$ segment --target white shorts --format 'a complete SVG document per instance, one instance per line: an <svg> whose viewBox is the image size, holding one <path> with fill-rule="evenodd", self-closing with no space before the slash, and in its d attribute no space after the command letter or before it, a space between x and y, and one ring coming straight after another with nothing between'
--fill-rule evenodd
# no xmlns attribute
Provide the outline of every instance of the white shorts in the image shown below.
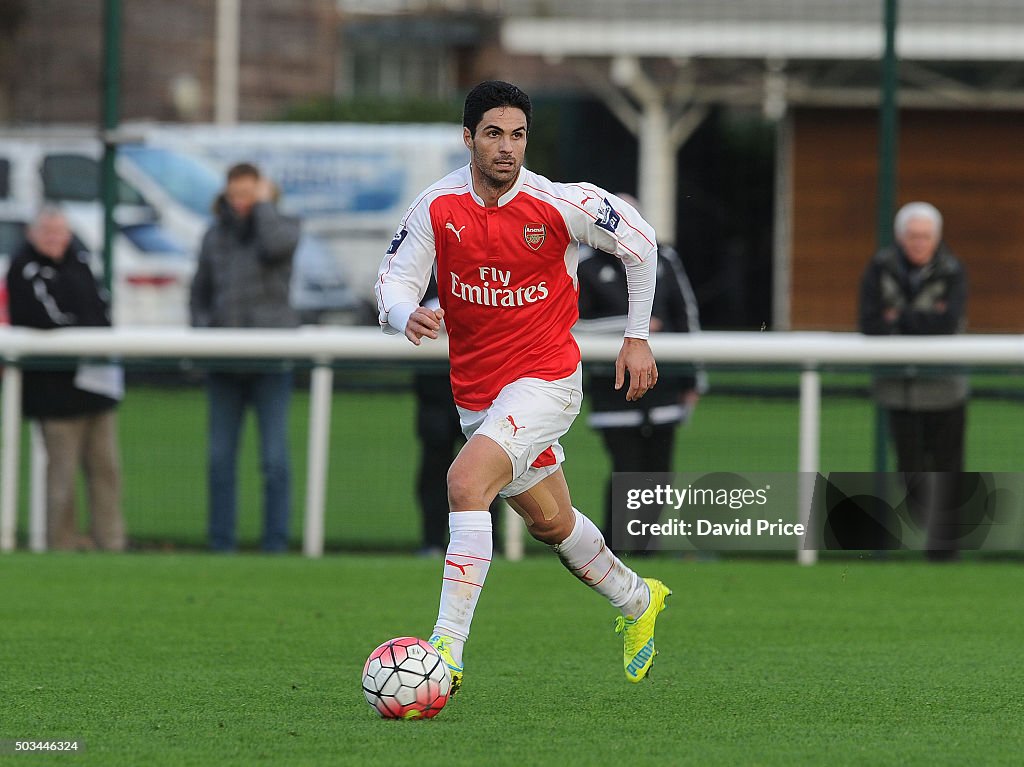
<svg viewBox="0 0 1024 767"><path fill-rule="evenodd" d="M486 435L504 449L512 462L513 480L500 491L499 496L510 497L521 494L555 472L564 459L564 453L558 439L567 432L580 411L582 403L582 367L578 366L574 374L552 382L534 378L521 378L504 386L488 409L473 411L458 407L461 426L467 440L475 434Z"/></svg>

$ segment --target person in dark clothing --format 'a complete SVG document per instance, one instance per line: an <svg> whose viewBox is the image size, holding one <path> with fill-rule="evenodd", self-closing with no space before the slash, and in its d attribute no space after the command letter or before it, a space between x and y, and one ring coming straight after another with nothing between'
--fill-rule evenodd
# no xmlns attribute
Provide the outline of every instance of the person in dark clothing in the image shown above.
<svg viewBox="0 0 1024 767"><path fill-rule="evenodd" d="M416 480L416 493L421 512L422 542L420 553L427 556L442 555L447 547L449 526L448 522L449 506L447 491L447 472L459 449L465 441L452 391L449 370L446 364L436 370L419 370L414 374L413 389L416 400L416 431L420 446L420 458ZM432 277L422 302L428 308L439 307L436 279ZM501 502L496 498L490 508L493 529L497 530Z"/></svg>
<svg viewBox="0 0 1024 767"><path fill-rule="evenodd" d="M703 372L686 375L661 375L657 386L642 399L630 402L624 400L614 389L614 372L597 369L592 373L589 386L591 410L587 423L599 431L612 463L612 472L672 472L677 430L689 417L704 386ZM581 250L578 270L580 319L574 330L580 332L621 332L624 327L628 303L624 269L619 259L602 251L586 248ZM651 332L695 332L700 330L697 303L679 256L670 246L658 245L657 284L651 320ZM609 478L606 496L604 534L614 547L639 552L645 550L650 542L648 536L632 536L626 531L627 518L615 519L612 510L611 478ZM636 512L634 517L644 522L656 522L661 512L661 506L651 505Z"/></svg>
<svg viewBox="0 0 1024 767"><path fill-rule="evenodd" d="M422 532L422 554L440 556L446 550L448 535L448 517L449 511L446 476L459 447L464 442L447 372L417 371L413 383L417 409L416 429L420 445L420 460L416 481L416 492L421 512Z"/></svg>
<svg viewBox="0 0 1024 767"><path fill-rule="evenodd" d="M926 546L929 558L938 560L956 557L957 482L964 465L964 440L968 386L966 375L907 370L899 374L880 375L874 379L873 393L877 403L887 411L888 421L896 452L898 469L905 476L912 513L929 531ZM902 207L895 217L896 244L879 251L868 265L861 284L859 306L859 329L867 335L942 335L962 333L966 325L967 280L964 267L942 239L942 215L932 204L914 201Z"/></svg>
<svg viewBox="0 0 1024 767"><path fill-rule="evenodd" d="M215 219L202 241L189 301L193 327L264 328L293 328L299 325L298 315L288 302L293 261L301 229L297 220L280 214L274 204L276 193L272 184L250 163L241 163L228 170L226 191L215 201ZM236 493L237 454L247 405L254 408L260 432L260 464L263 477L263 551L280 552L287 548L291 498L288 415L293 379L289 368L266 371L210 371L208 378L209 422L209 540L214 551L233 551L236 547L237 498Z"/></svg>
<svg viewBox="0 0 1024 767"><path fill-rule="evenodd" d="M116 406L123 395L123 378L119 367L74 364L24 371L22 409L25 417L39 421L47 456L46 482L47 536L48 547L57 550L97 549L120 551L127 545L121 507L121 478L117 440ZM6 277L11 325L44 329L111 325L107 292L99 287L90 267L91 255L72 236L66 217L59 208L44 208L29 227L27 241L14 256ZM79 468L83 469L87 485L91 525L89 536L77 532L74 488Z"/></svg>
<svg viewBox="0 0 1024 767"><path fill-rule="evenodd" d="M448 522L449 506L447 492L447 472L464 439L451 387L448 365L436 371L418 370L413 377L413 389L416 399L416 431L420 446L420 459L416 481L416 492L421 512L422 532L422 555L439 555L444 554L448 541ZM432 277L422 303L433 310L439 306L436 280Z"/></svg>

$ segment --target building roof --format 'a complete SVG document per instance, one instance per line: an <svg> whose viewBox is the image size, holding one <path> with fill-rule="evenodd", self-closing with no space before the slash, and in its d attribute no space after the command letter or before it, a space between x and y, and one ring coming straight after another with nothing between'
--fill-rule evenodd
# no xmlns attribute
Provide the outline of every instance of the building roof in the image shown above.
<svg viewBox="0 0 1024 767"><path fill-rule="evenodd" d="M565 62L592 86L607 77L607 60L632 59L643 61L649 77L668 87L692 86L693 101L762 104L783 100L788 104L868 106L878 103L879 61L884 51L883 0L337 0L342 11L373 13L408 21L419 16L488 19L498 22L500 44L506 53L547 62ZM898 0L897 54L900 60L901 105L1024 109L1024 0Z"/></svg>
<svg viewBox="0 0 1024 767"><path fill-rule="evenodd" d="M879 59L883 51L883 3L878 0L680 0L632 0L626 3L609 0L549 0L547 15L531 15L528 9L538 7L536 0L503 0L502 43L511 51L557 57L625 55L682 57L841 60ZM897 46L901 58L920 61L1024 61L1024 3L1017 0L977 0L970 2L947 0L901 0Z"/></svg>
<svg viewBox="0 0 1024 767"><path fill-rule="evenodd" d="M727 22L763 23L768 22L816 22L828 24L881 24L884 4L881 0L337 0L338 8L345 13L388 14L419 14L453 12L488 14L508 19L588 19L613 22L617 20L700 22L718 23ZM1024 25L1024 4L1018 0L899 0L900 18L908 24L981 25Z"/></svg>
<svg viewBox="0 0 1024 767"><path fill-rule="evenodd" d="M883 51L883 34L878 23L782 22L715 21L707 22L623 21L612 26L604 21L589 19L509 19L502 25L502 43L509 51L558 57L625 55L642 56L840 60L879 59ZM902 59L923 61L1024 61L1024 26L922 24L917 26L902 26L897 35L897 49Z"/></svg>
<svg viewBox="0 0 1024 767"><path fill-rule="evenodd" d="M635 20L701 22L818 22L832 24L881 24L884 4L881 0L627 0L479 0L475 3L455 0L460 6L474 5L481 11L489 7L510 18L589 18L601 20ZM910 24L926 23L947 24L1024 24L1024 4L1016 0L899 0L900 19Z"/></svg>

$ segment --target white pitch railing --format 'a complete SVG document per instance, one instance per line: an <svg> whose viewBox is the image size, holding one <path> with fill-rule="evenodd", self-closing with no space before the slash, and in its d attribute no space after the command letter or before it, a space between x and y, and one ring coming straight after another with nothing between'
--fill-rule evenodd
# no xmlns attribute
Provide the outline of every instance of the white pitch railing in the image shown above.
<svg viewBox="0 0 1024 767"><path fill-rule="evenodd" d="M386 336L374 328L305 327L298 330L131 329L80 328L48 331L0 327L0 361L5 363L0 404L0 552L14 549L19 470L21 373L16 363L30 357L149 359L291 359L312 361L308 467L303 552L315 558L323 554L327 451L333 378L332 362L346 360L385 361L445 359L448 347L443 339L415 347L399 336ZM1024 335L973 335L926 337L868 337L852 333L798 332L788 333L704 332L697 334L653 335L651 344L658 361L796 367L801 369L798 468L801 473L814 473L819 469L820 371L821 366L907 365L1024 366ZM622 342L614 336L578 336L584 362L613 361ZM505 525L516 532L505 551L522 552L521 525ZM800 551L799 562L814 563L815 551ZM800 496L804 523L810 508L810 497Z"/></svg>

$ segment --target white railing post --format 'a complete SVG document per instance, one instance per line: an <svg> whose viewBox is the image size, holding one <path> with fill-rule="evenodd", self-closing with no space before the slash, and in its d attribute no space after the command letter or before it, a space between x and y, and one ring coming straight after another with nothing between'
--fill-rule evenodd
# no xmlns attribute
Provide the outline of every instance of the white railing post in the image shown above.
<svg viewBox="0 0 1024 767"><path fill-rule="evenodd" d="M524 553L524 526L520 517L505 500L501 498L503 534L503 548L505 558L511 561L519 561L523 559Z"/></svg>
<svg viewBox="0 0 1024 767"><path fill-rule="evenodd" d="M0 396L0 422L2 422L2 435L0 435L0 552L9 552L14 550L17 515L21 414L21 394L22 382L21 369L8 363L3 369L2 382L2 396Z"/></svg>
<svg viewBox="0 0 1024 767"><path fill-rule="evenodd" d="M306 501L304 524L303 551L305 556L313 558L321 557L324 551L326 488L331 414L331 402L333 391L333 370L329 365L318 362L311 374L307 468Z"/></svg>
<svg viewBox="0 0 1024 767"><path fill-rule="evenodd" d="M815 476L819 468L820 454L820 408L821 394L820 373L815 369L805 369L800 376L799 430L798 485L799 489L798 498L800 520L805 530L809 529L810 516ZM800 564L807 565L814 564L817 560L817 550L800 548L797 552L797 559Z"/></svg>
<svg viewBox="0 0 1024 767"><path fill-rule="evenodd" d="M40 553L47 551L47 491L46 484L47 456L40 423L32 420L30 427L30 476L29 519L29 547L32 552Z"/></svg>

